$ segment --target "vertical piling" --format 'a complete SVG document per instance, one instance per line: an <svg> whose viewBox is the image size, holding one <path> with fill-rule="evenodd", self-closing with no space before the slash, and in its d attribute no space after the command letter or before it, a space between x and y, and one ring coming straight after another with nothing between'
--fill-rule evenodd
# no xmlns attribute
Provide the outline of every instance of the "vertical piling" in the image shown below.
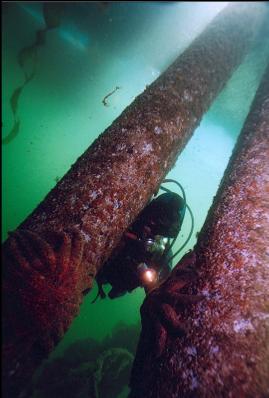
<svg viewBox="0 0 269 398"><path fill-rule="evenodd" d="M269 216L269 65L261 83L213 204L193 252L177 265L169 279L150 296L146 298L141 310L143 326L131 380L132 392L131 397L165 398L190 397L212 398L223 397L252 397L261 398L269 396ZM152 332L148 337L149 332L156 329L156 319L160 320L162 330L159 336L162 340L158 358L149 343L158 337ZM172 337L171 324L180 331L187 326L186 334L180 338ZM192 281L191 275L195 269L197 273L196 278ZM204 296L197 303L193 303L199 295ZM181 293L191 295L183 297Z"/></svg>

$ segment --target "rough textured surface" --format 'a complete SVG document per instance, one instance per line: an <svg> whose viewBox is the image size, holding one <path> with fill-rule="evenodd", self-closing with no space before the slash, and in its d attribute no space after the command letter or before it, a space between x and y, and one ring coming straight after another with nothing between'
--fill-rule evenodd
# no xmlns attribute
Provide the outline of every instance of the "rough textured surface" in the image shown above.
<svg viewBox="0 0 269 398"><path fill-rule="evenodd" d="M194 251L186 256L176 267L167 281L147 297L141 309L142 323L142 331L131 378L132 392L131 397L165 398L188 397L214 398L219 397L236 397L262 398L269 397L269 212L269 67L268 67L253 104L216 197ZM198 277L192 281L195 269ZM190 277L186 279L186 268ZM186 304L193 304L190 309Z"/></svg>
<svg viewBox="0 0 269 398"><path fill-rule="evenodd" d="M227 7L174 63L171 67L140 95L76 162L69 171L31 215L18 227L18 233L11 235L4 245L4 304L3 309L4 337L4 391L9 397L14 396L34 369L53 347L71 322L87 289L91 288L95 274L120 240L122 234L146 204L172 166L205 112L243 58L250 46L262 20L265 6L260 2L252 5L234 4Z"/></svg>

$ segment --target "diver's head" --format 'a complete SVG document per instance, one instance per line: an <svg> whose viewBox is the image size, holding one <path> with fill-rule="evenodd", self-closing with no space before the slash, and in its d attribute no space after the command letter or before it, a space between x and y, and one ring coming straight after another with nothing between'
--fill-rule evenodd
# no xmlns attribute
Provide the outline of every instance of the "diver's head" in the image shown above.
<svg viewBox="0 0 269 398"><path fill-rule="evenodd" d="M149 204L148 213L148 224L151 230L154 235L160 235L165 236L170 238L174 238L177 236L182 224L185 212L186 205L184 201L181 196L172 192L168 192L170 193L165 193L159 196Z"/></svg>

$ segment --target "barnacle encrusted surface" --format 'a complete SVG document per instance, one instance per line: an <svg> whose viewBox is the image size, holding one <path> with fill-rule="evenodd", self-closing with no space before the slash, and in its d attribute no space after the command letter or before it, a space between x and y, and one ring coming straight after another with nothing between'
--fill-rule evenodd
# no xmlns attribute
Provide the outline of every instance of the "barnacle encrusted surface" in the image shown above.
<svg viewBox="0 0 269 398"><path fill-rule="evenodd" d="M84 291L91 287L96 272L118 243L124 231L134 220L156 190L199 123L202 116L243 58L251 44L263 16L263 5L258 3L250 8L240 4L228 6L172 65L128 107L76 162L70 170L29 217L19 226L18 231L9 238L4 247L4 305L5 309L3 321L6 330L4 342L4 382L7 390L18 391L37 365L58 340L76 312ZM73 262L70 251L77 240L71 231L76 231L83 246L76 252L77 262ZM56 270L62 268L67 270L62 273L63 281L57 288L53 284ZM62 235L60 247L50 237ZM37 276L37 272L46 279Z"/></svg>
<svg viewBox="0 0 269 398"><path fill-rule="evenodd" d="M196 268L199 276L197 282L193 282L183 293L193 295L203 295L204 299L190 309L179 311L177 321L189 326L186 335L169 342L162 348L163 356L157 359L149 344L142 344L145 334L142 330L132 378L132 397L164 398L189 397L211 398L220 397L254 397L261 398L269 396L269 297L268 293L269 281L269 97L269 65L258 91L215 200L203 228L194 251L196 258L192 266ZM170 289L178 284L177 278L171 274ZM160 288L160 295L165 293L161 291L165 286ZM147 298L152 307L152 302Z"/></svg>
<svg viewBox="0 0 269 398"><path fill-rule="evenodd" d="M17 384L12 383L15 377L17 383L24 380L25 374L33 370L63 336L73 319L78 313L82 298L82 292L89 284L91 280L85 273L82 263L85 242L80 232L76 229L57 232L47 230L40 234L26 230L20 229L12 233L4 245L3 260L5 267L3 271L3 338L4 342L3 349L3 370L5 377L4 386L9 385L7 396L16 396Z"/></svg>

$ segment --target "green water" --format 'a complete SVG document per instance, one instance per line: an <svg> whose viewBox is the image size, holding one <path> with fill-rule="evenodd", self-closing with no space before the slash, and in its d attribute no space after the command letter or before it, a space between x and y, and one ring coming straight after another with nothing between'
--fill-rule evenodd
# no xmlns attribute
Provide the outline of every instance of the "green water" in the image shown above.
<svg viewBox="0 0 269 398"><path fill-rule="evenodd" d="M20 120L20 129L15 138L2 147L3 182L2 189L2 236L4 241L8 231L16 228L54 186L57 179L62 177L76 160L92 142L125 108L140 93L165 70L168 65L179 55L227 3L162 3L123 3L64 3L60 26L46 33L46 43L38 49L35 76L24 88L18 101L17 115ZM235 73L204 118L168 176L179 181L185 189L188 203L194 213L195 229L191 239L181 255L192 248L211 204L258 85L269 54L268 40L260 36L252 50ZM43 378L42 393L35 391L33 397L58 396L87 397L87 390L82 388L94 363L112 347L120 347L132 352L139 332L139 309L144 297L142 289L112 301L108 299L91 303L97 292L96 286L85 299L80 313L63 339L48 359L54 366ZM36 31L44 26L42 14L42 3L6 3L3 8L3 45L2 59L3 89L2 93L3 137L8 135L13 125L13 116L10 104L12 93L23 81L23 73L17 61L17 55L22 48L33 43ZM176 247L180 246L188 234L190 227L190 220L187 214ZM109 106L105 107L101 100L117 86L121 87L108 100ZM118 360L122 367L125 360L131 362L123 352L118 352ZM45 393L44 380L55 385L49 393ZM113 351L106 360L113 367L119 367L111 358L116 355ZM123 371L119 378L120 390L125 383L126 376ZM73 378L77 387L72 390L67 381ZM120 398L126 397L127 387L120 393L114 393ZM65 373L60 376L57 369L65 367ZM102 398L107 398L104 385L103 394Z"/></svg>

